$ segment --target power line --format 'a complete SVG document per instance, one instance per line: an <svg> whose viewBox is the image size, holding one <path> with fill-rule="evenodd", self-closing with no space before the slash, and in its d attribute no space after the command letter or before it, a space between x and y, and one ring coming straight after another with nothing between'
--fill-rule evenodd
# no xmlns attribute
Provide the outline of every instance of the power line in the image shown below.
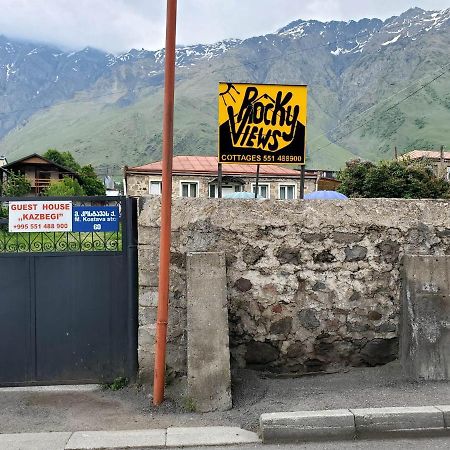
<svg viewBox="0 0 450 450"><path fill-rule="evenodd" d="M427 86L441 77L447 72L445 71L440 74L411 93L390 107L383 111L383 115L381 117L385 114L399 105L419 92ZM317 151L322 150L340 141L344 138L350 135L359 129L366 125L373 120L373 116L372 118L364 122L351 130L340 137L334 140L334 142L330 142L323 146L315 150ZM446 65L450 65L450 63Z"/></svg>
<svg viewBox="0 0 450 450"><path fill-rule="evenodd" d="M429 74L422 77L410 84L404 88L394 93L388 97L377 103L376 103L363 111L356 114L359 116L361 116L387 102L398 95L405 91L409 90L412 86L433 75ZM352 115L347 115L344 121L339 123L335 127L328 131L328 135L329 134L335 131L343 126L351 120L356 113ZM433 71L434 72L444 70L450 63L448 63ZM312 140L309 144L310 145L319 140L322 137L320 136ZM431 82L435 80L433 79Z"/></svg>
<svg viewBox="0 0 450 450"><path fill-rule="evenodd" d="M300 53L314 50L318 48L327 47L340 42L345 41L349 42L351 39L366 35L373 36L380 33L380 29L371 34L368 30L366 33L360 33L315 46L304 48L267 58L259 58L258 60L243 62L234 66L230 66L218 69L207 71L205 72L212 73L221 72L225 70L231 70L245 66L264 63L265 62ZM151 86L143 86L131 90L127 89L112 91L108 93L101 94L84 99L79 99L67 100L50 105L44 106L12 110L5 113L0 113L0 115L6 115L17 112L30 111L28 110L40 111L68 103L70 104L89 103L96 99L102 98L124 93L128 93L133 94L151 88ZM357 114L360 116L388 101L411 87L422 79L429 77L431 75L427 75L415 81L408 86L396 92L387 98L373 105L362 112ZM418 92L431 83L442 76L445 72L440 75L429 82L398 103L399 104ZM346 123L350 121L353 116L347 116L345 120L329 131L332 132L340 128ZM337 142L366 124L364 123L346 134L334 141ZM315 151L321 150L333 144L331 142ZM413 38L421 34L422 30L417 33L408 37ZM436 70L441 70L450 64L450 63L440 67ZM315 142L321 137L316 137L310 144ZM385 111L387 112L397 105L397 104ZM199 66L194 67L199 69Z"/></svg>

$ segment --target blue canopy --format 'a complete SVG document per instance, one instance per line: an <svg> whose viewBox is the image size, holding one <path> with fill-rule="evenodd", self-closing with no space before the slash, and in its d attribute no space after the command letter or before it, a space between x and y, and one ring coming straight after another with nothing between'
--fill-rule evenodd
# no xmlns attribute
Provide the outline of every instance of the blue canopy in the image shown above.
<svg viewBox="0 0 450 450"><path fill-rule="evenodd" d="M225 199L255 199L255 193L242 191L243 192L236 192L228 194L223 195L224 200ZM258 195L258 200L264 199L263 197L259 196Z"/></svg>
<svg viewBox="0 0 450 450"><path fill-rule="evenodd" d="M326 190L322 191L316 191L305 195L304 198L308 200L344 200L348 199L348 197L336 191L329 191Z"/></svg>

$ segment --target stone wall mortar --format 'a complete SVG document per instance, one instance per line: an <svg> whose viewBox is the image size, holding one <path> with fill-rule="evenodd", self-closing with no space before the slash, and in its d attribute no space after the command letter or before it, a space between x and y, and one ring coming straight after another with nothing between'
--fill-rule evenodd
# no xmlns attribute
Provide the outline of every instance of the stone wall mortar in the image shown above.
<svg viewBox="0 0 450 450"><path fill-rule="evenodd" d="M173 200L171 286L171 306L169 324L169 348L168 367L177 374L186 374L186 253L199 251L226 252L231 353L233 365L266 368L276 371L312 372L352 366L383 364L397 357L401 259L404 254L450 255L450 229L449 200L429 200L359 199L344 201L255 201L177 198ZM150 196L142 199L139 218L140 328L139 356L141 376L145 379L151 375L157 286L160 198Z"/></svg>

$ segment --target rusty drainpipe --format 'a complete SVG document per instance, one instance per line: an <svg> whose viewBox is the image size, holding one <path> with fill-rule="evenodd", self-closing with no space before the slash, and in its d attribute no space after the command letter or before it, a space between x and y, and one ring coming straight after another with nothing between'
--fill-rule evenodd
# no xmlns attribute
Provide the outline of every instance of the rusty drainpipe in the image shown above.
<svg viewBox="0 0 450 450"><path fill-rule="evenodd" d="M171 229L172 177L173 140L174 97L175 79L175 60L177 0L167 0L166 44L165 49L165 82L163 127L162 188L161 211L159 283L157 317L153 396L153 405L160 405L164 399L166 343L167 333L169 293L170 259Z"/></svg>

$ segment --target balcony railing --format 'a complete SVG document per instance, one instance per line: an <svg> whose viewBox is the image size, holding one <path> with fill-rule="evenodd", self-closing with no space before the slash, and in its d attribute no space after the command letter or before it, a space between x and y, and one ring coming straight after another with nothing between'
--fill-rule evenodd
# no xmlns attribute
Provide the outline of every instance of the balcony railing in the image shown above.
<svg viewBox="0 0 450 450"><path fill-rule="evenodd" d="M50 179L40 179L36 178L31 184L32 184L32 188L33 188L36 194L39 194L49 186L52 180Z"/></svg>

